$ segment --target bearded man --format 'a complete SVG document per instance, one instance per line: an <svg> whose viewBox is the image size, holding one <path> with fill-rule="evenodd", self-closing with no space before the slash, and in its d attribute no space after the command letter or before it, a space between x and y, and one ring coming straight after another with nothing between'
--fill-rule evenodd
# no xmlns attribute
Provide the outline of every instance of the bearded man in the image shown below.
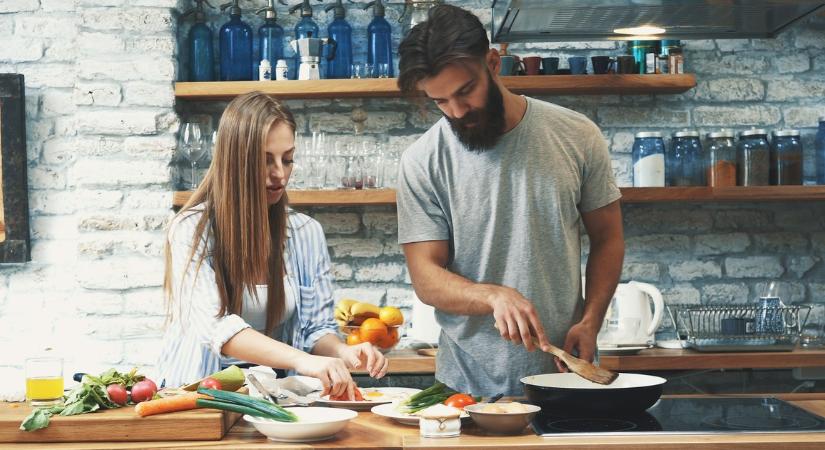
<svg viewBox="0 0 825 450"><path fill-rule="evenodd" d="M553 104L511 93L498 77L501 62L497 50L491 48L484 27L472 13L453 6L441 5L431 8L428 20L415 26L400 45L399 86L403 92L423 91L445 115L402 154L397 195L399 236L415 291L422 301L435 307L440 333L436 378L454 389L479 395L522 395L520 377L566 369L549 354L533 351L552 342L590 362L596 354L596 337L620 276L624 251L619 189L615 185L606 143L598 127L581 114ZM581 259L581 227L589 237L590 251L586 267L586 298L582 296Z"/></svg>

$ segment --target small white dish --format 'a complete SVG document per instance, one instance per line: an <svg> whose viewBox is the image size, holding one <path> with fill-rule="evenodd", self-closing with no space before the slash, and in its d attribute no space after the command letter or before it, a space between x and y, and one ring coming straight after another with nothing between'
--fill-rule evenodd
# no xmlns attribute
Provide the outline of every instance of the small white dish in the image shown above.
<svg viewBox="0 0 825 450"><path fill-rule="evenodd" d="M599 347L598 351L600 355L631 355L636 354L643 350L652 348L648 346L620 346L618 347L608 346L605 347Z"/></svg>
<svg viewBox="0 0 825 450"><path fill-rule="evenodd" d="M332 407L347 408L357 410L368 410L378 404L399 402L421 391L420 389L395 387L387 387L385 388L359 388L364 397L364 401L340 401L330 400L328 395L321 396L316 393L308 395L308 398L315 399L318 403L322 403Z"/></svg>
<svg viewBox="0 0 825 450"><path fill-rule="evenodd" d="M408 425L419 426L420 417L416 415L407 414L397 411L397 403L385 403L373 407L370 411L374 414L392 419L401 424ZM462 419L469 419L469 414L462 410L460 417Z"/></svg>
<svg viewBox="0 0 825 450"><path fill-rule="evenodd" d="M281 422L265 418L246 415L242 417L270 440L285 442L307 442L325 440L331 438L345 427L349 421L357 417L358 413L351 410L336 408L314 407L302 407L298 408L286 408L298 417L298 422Z"/></svg>

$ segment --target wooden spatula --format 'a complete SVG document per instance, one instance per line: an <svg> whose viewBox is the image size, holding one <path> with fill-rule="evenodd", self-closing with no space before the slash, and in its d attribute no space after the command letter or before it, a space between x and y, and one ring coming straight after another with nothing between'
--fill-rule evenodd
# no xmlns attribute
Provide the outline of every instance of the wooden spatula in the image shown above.
<svg viewBox="0 0 825 450"><path fill-rule="evenodd" d="M573 372L584 378L593 382L605 385L611 384L618 376L618 373L602 368L598 367L587 361L578 358L571 355L562 349L550 344L548 344L546 349L542 348L537 339L533 337L533 344L544 351L552 354L557 357Z"/></svg>

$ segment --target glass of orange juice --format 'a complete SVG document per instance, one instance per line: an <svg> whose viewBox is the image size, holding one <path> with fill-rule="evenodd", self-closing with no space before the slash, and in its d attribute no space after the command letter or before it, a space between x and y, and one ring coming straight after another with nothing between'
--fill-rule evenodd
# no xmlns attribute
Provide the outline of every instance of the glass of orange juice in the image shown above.
<svg viewBox="0 0 825 450"><path fill-rule="evenodd" d="M64 384L63 373L63 363L62 358L56 357L36 357L26 359L25 363L26 383L26 397L32 406L50 406L62 403L63 399Z"/></svg>

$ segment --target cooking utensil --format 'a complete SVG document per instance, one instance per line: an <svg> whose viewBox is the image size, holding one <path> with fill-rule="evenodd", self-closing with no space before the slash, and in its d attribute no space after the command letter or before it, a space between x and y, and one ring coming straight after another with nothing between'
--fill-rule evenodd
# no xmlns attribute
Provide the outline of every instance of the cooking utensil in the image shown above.
<svg viewBox="0 0 825 450"><path fill-rule="evenodd" d="M489 399L488 399L487 403L494 403L502 398L504 394L502 393L500 393L493 396Z"/></svg>
<svg viewBox="0 0 825 450"><path fill-rule="evenodd" d="M264 399L272 403L277 404L276 400L254 375L250 373L247 375L247 379L258 392L262 395Z"/></svg>
<svg viewBox="0 0 825 450"><path fill-rule="evenodd" d="M534 338L534 345L540 348L544 351L552 354L562 360L569 369L576 374L584 378L593 382L605 385L609 385L618 377L617 373L594 365L587 361L578 358L571 355L562 349L548 343L547 348L542 348L537 339Z"/></svg>
<svg viewBox="0 0 825 450"><path fill-rule="evenodd" d="M279 392L283 395L288 399L296 404L300 406L308 406L315 401L304 396L300 396L288 389L280 387Z"/></svg>
<svg viewBox="0 0 825 450"><path fill-rule="evenodd" d="M620 374L612 384L606 386L590 382L572 373L555 373L530 376L521 379L525 394L529 401L540 406L547 411L564 411L573 414L613 414L617 413L624 414L637 413L645 410L654 404L662 394L663 384L667 381L663 378L649 375L625 373Z"/></svg>

